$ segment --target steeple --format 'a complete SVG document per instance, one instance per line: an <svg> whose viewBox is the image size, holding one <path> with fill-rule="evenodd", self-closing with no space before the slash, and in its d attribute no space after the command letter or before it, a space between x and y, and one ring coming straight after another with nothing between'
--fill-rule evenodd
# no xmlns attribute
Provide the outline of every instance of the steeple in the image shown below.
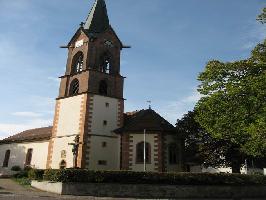
<svg viewBox="0 0 266 200"><path fill-rule="evenodd" d="M86 30L90 33L100 33L104 31L109 28L109 20L108 16L107 11L105 0L95 0L95 2L87 18L85 23L84 28Z"/></svg>

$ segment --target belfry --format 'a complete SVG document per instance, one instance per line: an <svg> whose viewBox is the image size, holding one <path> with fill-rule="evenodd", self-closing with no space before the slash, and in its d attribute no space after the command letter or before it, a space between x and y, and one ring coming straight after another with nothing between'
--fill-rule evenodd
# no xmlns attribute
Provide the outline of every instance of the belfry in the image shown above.
<svg viewBox="0 0 266 200"><path fill-rule="evenodd" d="M118 152L119 142L118 136L112 131L118 128L122 125L124 109L123 88L123 83L124 79L120 74L120 56L123 45L110 25L107 12L106 5L104 0L96 0L87 18L85 23L81 23L80 27L67 45L68 51L68 57L65 75L61 77L61 82L59 91L59 95L56 101L56 105L53 129L52 134L52 139L50 140L47 167L57 168L60 157L60 151L67 150L67 160L71 160L72 153L68 151L67 144L74 140L75 136L79 135L81 144L78 150L77 167L95 169L118 169L120 156ZM72 163L66 163L70 168Z"/></svg>

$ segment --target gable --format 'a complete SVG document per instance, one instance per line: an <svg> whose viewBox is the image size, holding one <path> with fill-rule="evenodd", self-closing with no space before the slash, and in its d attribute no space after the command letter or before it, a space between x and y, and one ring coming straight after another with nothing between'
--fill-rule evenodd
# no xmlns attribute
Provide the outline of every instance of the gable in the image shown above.
<svg viewBox="0 0 266 200"><path fill-rule="evenodd" d="M74 47L75 47L75 43L78 41L83 40L83 42L85 42L89 41L89 36L85 30L81 27L82 28L79 28L71 39L67 46L68 48L73 46Z"/></svg>
<svg viewBox="0 0 266 200"><path fill-rule="evenodd" d="M163 132L176 133L176 131L175 127L157 113L153 110L151 109L147 109L149 110L142 110L137 112L126 114L128 113L125 114L124 121L124 126L121 128L117 129L114 131L115 133L134 132L143 132L145 128L147 132L148 131L154 131Z"/></svg>

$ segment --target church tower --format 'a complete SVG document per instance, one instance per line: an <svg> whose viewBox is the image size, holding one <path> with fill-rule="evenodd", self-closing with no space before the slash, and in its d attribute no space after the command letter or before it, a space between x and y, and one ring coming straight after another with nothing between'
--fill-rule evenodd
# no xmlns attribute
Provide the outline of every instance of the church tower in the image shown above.
<svg viewBox="0 0 266 200"><path fill-rule="evenodd" d="M68 56L65 74L59 78L61 78L59 93L56 103L52 135L48 148L47 168L68 168L73 167L73 147L71 144L78 135L79 141L76 163L78 168L87 168L93 170L120 170L120 137L112 131L123 125L124 100L123 97L123 84L124 78L120 74L120 55L123 45L110 25L105 2L104 0L96 0L87 18L85 23L81 23L79 28L66 47L68 50Z"/></svg>

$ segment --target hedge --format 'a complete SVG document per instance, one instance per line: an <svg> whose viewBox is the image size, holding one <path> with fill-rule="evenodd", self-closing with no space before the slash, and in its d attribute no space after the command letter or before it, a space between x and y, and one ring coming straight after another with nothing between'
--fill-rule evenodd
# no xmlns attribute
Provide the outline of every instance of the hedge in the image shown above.
<svg viewBox="0 0 266 200"><path fill-rule="evenodd" d="M31 170L29 173L29 178L37 180L42 180L56 182L71 182L94 183L110 183L133 184L156 184L179 185L266 185L266 176L258 175L252 175L230 174L220 174L198 173L167 173L145 172L119 171L92 171L84 169L69 169L59 170L49 169L47 170Z"/></svg>
<svg viewBox="0 0 266 200"><path fill-rule="evenodd" d="M45 170L37 169L32 169L28 171L28 178L32 180L43 180L43 177Z"/></svg>

